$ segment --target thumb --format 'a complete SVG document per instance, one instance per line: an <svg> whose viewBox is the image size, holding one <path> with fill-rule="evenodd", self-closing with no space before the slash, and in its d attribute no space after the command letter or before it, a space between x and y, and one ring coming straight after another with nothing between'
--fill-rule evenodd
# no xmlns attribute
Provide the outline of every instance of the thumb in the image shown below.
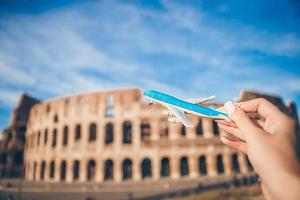
<svg viewBox="0 0 300 200"><path fill-rule="evenodd" d="M243 110L242 110L232 102L230 101L229 101L224 104L224 106L225 110L229 116L229 117L236 125L245 135L245 137L248 133L257 132L257 128Z"/></svg>

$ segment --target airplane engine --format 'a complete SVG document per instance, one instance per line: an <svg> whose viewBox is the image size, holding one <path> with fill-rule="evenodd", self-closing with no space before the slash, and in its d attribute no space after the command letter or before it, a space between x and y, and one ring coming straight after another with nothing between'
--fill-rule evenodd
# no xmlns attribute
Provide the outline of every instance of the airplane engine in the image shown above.
<svg viewBox="0 0 300 200"><path fill-rule="evenodd" d="M180 123L180 121L175 117L169 117L168 120L168 122L173 123Z"/></svg>
<svg viewBox="0 0 300 200"><path fill-rule="evenodd" d="M162 113L163 114L169 116L174 116L171 112L167 110L163 110Z"/></svg>

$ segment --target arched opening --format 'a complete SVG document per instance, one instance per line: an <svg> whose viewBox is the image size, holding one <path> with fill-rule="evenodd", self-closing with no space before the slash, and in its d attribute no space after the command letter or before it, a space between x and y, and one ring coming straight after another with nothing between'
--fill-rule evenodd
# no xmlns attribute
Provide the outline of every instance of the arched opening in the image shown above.
<svg viewBox="0 0 300 200"><path fill-rule="evenodd" d="M123 172L123 180L131 179L132 177L132 161L128 159L125 159L123 162L122 166Z"/></svg>
<svg viewBox="0 0 300 200"><path fill-rule="evenodd" d="M46 144L48 139L48 129L45 129L44 136L44 144Z"/></svg>
<svg viewBox="0 0 300 200"><path fill-rule="evenodd" d="M219 135L219 128L216 122L214 120L213 123L213 133L215 136Z"/></svg>
<svg viewBox="0 0 300 200"><path fill-rule="evenodd" d="M235 172L239 173L240 171L240 169L238 159L238 155L237 154L233 154L231 157L231 162L232 170Z"/></svg>
<svg viewBox="0 0 300 200"><path fill-rule="evenodd" d="M183 138L184 137L186 136L186 129L184 125L182 125L180 130L180 134Z"/></svg>
<svg viewBox="0 0 300 200"><path fill-rule="evenodd" d="M48 177L53 178L54 178L55 170L55 162L52 160L50 164L50 176Z"/></svg>
<svg viewBox="0 0 300 200"><path fill-rule="evenodd" d="M217 168L218 174L223 174L224 172L223 158L221 154L218 154L216 158L217 162Z"/></svg>
<svg viewBox="0 0 300 200"><path fill-rule="evenodd" d="M29 160L26 164L25 169L25 178L27 178L29 173L30 173L30 164ZM0 173L0 177L2 177L1 171ZM1 165L1 161L0 163Z"/></svg>
<svg viewBox="0 0 300 200"><path fill-rule="evenodd" d="M111 160L106 160L104 166L104 179L107 180L112 180L113 178L113 161Z"/></svg>
<svg viewBox="0 0 300 200"><path fill-rule="evenodd" d="M245 156L247 164L248 169L250 172L254 171L253 165L251 163L248 157L249 156Z"/></svg>
<svg viewBox="0 0 300 200"><path fill-rule="evenodd" d="M95 161L93 160L89 160L87 168L87 180L90 181L95 179L96 165Z"/></svg>
<svg viewBox="0 0 300 200"><path fill-rule="evenodd" d="M55 147L57 142L57 129L55 129L53 130L52 141L52 147Z"/></svg>
<svg viewBox="0 0 300 200"><path fill-rule="evenodd" d="M198 161L199 163L198 162L199 166L199 171L200 175L206 175L207 173L207 171L206 158L204 155L200 156Z"/></svg>
<svg viewBox="0 0 300 200"><path fill-rule="evenodd" d="M95 141L97 136L97 127L95 123L91 123L93 124L90 124L89 129L89 141L92 142L90 141Z"/></svg>
<svg viewBox="0 0 300 200"><path fill-rule="evenodd" d="M143 180L145 178L150 178L152 175L152 171L151 160L147 158L143 160L141 166L142 172L142 176Z"/></svg>
<svg viewBox="0 0 300 200"><path fill-rule="evenodd" d="M112 94L108 94L108 96L106 98L106 104L109 105L113 105L114 100L114 96Z"/></svg>
<svg viewBox="0 0 300 200"><path fill-rule="evenodd" d="M197 136L203 136L203 132L202 121L203 120L199 119L196 129L196 132Z"/></svg>
<svg viewBox="0 0 300 200"><path fill-rule="evenodd" d="M51 109L50 104L47 104L46 111L48 115Z"/></svg>
<svg viewBox="0 0 300 200"><path fill-rule="evenodd" d="M81 136L81 125L79 124L77 124L75 128L75 138L76 142L78 140L80 140Z"/></svg>
<svg viewBox="0 0 300 200"><path fill-rule="evenodd" d="M141 140L144 141L148 141L150 140L151 128L149 123L145 121L143 122L142 122L140 126L141 132Z"/></svg>
<svg viewBox="0 0 300 200"><path fill-rule="evenodd" d="M56 124L58 121L58 115L56 113L53 118L53 120Z"/></svg>
<svg viewBox="0 0 300 200"><path fill-rule="evenodd" d="M13 152L13 162L15 166L21 166L23 163L23 150L16 150L14 151Z"/></svg>
<svg viewBox="0 0 300 200"><path fill-rule="evenodd" d="M168 123L166 119L162 119L160 123L160 133L159 131L160 135L160 138L168 138L169 134Z"/></svg>
<svg viewBox="0 0 300 200"><path fill-rule="evenodd" d="M60 175L60 179L61 181L65 181L66 177L66 162L64 159L61 163Z"/></svg>
<svg viewBox="0 0 300 200"><path fill-rule="evenodd" d="M106 123L105 130L105 144L109 144L113 143L114 138L113 133L114 135L114 127L112 123L108 123L107 125Z"/></svg>
<svg viewBox="0 0 300 200"><path fill-rule="evenodd" d="M170 166L169 159L165 157L166 158L161 159L161 169L160 171L161 177L166 177L170 176Z"/></svg>
<svg viewBox="0 0 300 200"><path fill-rule="evenodd" d="M73 180L75 181L79 180L79 174L80 166L80 162L77 160L75 160L73 166Z"/></svg>
<svg viewBox="0 0 300 200"><path fill-rule="evenodd" d="M45 161L42 161L40 168L40 179L43 180L45 175L45 164L46 166Z"/></svg>
<svg viewBox="0 0 300 200"><path fill-rule="evenodd" d="M115 113L115 109L114 108L110 106L110 107L105 108L105 117L114 117Z"/></svg>
<svg viewBox="0 0 300 200"><path fill-rule="evenodd" d="M36 176L37 164L38 163L34 162L33 176L33 180L37 179L36 178Z"/></svg>
<svg viewBox="0 0 300 200"><path fill-rule="evenodd" d="M66 146L68 142L68 128L66 125L63 130L63 146Z"/></svg>
<svg viewBox="0 0 300 200"><path fill-rule="evenodd" d="M131 122L127 121L126 120L123 124L123 143L126 144L130 144L132 141L132 127Z"/></svg>
<svg viewBox="0 0 300 200"><path fill-rule="evenodd" d="M189 171L188 158L186 157L182 157L180 160L180 172L181 176L185 176L189 175Z"/></svg>
<svg viewBox="0 0 300 200"><path fill-rule="evenodd" d="M37 146L39 146L40 142L41 135L40 131L38 131L37 142Z"/></svg>

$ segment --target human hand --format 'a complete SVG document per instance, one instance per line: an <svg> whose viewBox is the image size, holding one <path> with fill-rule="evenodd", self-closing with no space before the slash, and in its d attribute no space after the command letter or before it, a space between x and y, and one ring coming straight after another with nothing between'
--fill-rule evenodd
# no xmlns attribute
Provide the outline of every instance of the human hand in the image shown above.
<svg viewBox="0 0 300 200"><path fill-rule="evenodd" d="M300 195L296 188L287 195L283 195L282 198L278 198L282 195L281 191L288 186L289 192L295 187L300 186L300 169L298 160L296 155L295 146L296 137L295 122L290 118L284 114L272 104L266 100L260 98L235 104L231 102L227 102L225 105L225 109L232 121L230 122L223 120L217 121L221 129L230 134L236 136L240 140L233 140L223 136L221 139L223 143L235 149L237 149L247 154L255 170L261 177L265 186L266 190L271 191L269 196L281 199L300 199ZM256 121L249 118L246 113L258 113L263 119L263 121ZM295 185L289 185L292 183L298 183ZM297 196L290 196L294 194Z"/></svg>

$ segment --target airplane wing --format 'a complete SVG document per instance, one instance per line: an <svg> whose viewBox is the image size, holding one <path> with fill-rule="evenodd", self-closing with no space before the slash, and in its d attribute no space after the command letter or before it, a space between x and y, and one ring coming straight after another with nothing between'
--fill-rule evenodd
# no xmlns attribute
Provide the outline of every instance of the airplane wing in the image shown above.
<svg viewBox="0 0 300 200"><path fill-rule="evenodd" d="M167 107L172 114L183 124L184 124L184 126L188 127L192 127L192 126L188 121L183 111L181 111L171 106L167 106Z"/></svg>
<svg viewBox="0 0 300 200"><path fill-rule="evenodd" d="M205 97L201 98L189 99L185 101L195 104L198 104L208 101L215 99L215 96L208 96L210 97Z"/></svg>

